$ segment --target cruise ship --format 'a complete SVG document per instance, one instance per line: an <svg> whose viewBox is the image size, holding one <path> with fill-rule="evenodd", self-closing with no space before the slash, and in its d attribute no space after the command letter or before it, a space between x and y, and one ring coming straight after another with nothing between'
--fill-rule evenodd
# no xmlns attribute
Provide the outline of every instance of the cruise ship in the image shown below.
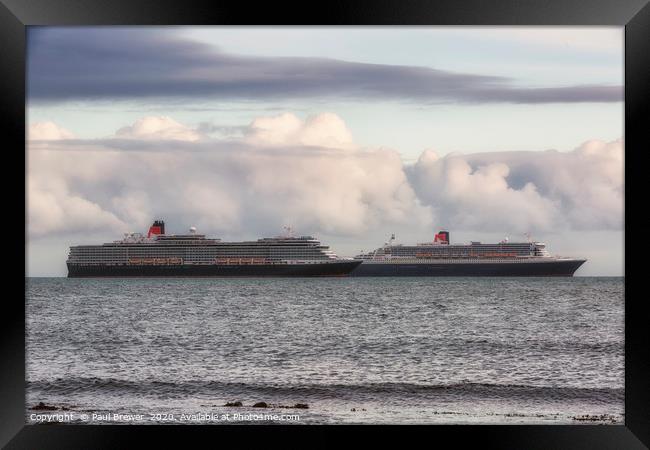
<svg viewBox="0 0 650 450"><path fill-rule="evenodd" d="M451 244L449 231L441 231L434 235L434 241L415 245L394 245L395 237L394 233L387 243L371 252L359 254L354 258L363 262L350 274L354 276L561 276L570 277L587 260L554 256L550 255L543 242L510 242L506 239L496 244L473 242L466 244Z"/></svg>
<svg viewBox="0 0 650 450"><path fill-rule="evenodd" d="M180 277L184 276L201 277L265 277L346 276L363 261L350 258L341 258L311 236L294 237L290 235L239 242L226 242L219 239L211 239L196 232L196 228L191 227L188 234L165 234L165 222L157 219L150 228L146 236L140 233L125 233L123 239L100 245L80 245L71 247L67 261L68 277Z"/></svg>

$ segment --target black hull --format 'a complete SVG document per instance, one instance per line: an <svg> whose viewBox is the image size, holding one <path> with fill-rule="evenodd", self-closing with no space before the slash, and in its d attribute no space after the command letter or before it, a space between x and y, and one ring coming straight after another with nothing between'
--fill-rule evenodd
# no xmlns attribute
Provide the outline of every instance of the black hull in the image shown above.
<svg viewBox="0 0 650 450"><path fill-rule="evenodd" d="M335 276L348 276L352 270L359 265L361 261L344 261L340 262L319 264L290 264L256 265L153 265L149 266L139 265L115 265L111 266L91 265L78 265L68 264L68 277L72 278L83 277L312 277Z"/></svg>
<svg viewBox="0 0 650 450"><path fill-rule="evenodd" d="M364 263L359 266L350 274L354 277L371 276L379 277L384 276L390 277L401 276L429 276L450 277L454 276L473 277L487 276L494 277L521 277L548 276L571 277L579 267L583 264L586 260L563 260L565 261L501 263L428 263L416 264L384 263Z"/></svg>

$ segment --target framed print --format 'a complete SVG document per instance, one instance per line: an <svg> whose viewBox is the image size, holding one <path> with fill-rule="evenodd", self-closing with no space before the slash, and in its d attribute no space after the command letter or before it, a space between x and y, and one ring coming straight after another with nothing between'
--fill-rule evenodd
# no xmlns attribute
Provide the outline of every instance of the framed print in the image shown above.
<svg viewBox="0 0 650 450"><path fill-rule="evenodd" d="M2 0L2 114L8 127L6 197L11 203L5 229L12 254L6 268L24 267L24 287L5 301L2 443L8 448L63 447L114 447L137 436L166 441L180 432L284 439L291 435L373 427L378 435L400 431L495 448L645 448L649 443L647 334L644 325L641 265L631 258L640 253L643 196L642 127L648 119L647 43L650 8L645 1L551 2L345 2L302 11L290 19L275 4L252 9L232 2L103 2ZM24 249L11 228L14 216L25 217ZM24 196L12 194L16 185L25 187Z"/></svg>

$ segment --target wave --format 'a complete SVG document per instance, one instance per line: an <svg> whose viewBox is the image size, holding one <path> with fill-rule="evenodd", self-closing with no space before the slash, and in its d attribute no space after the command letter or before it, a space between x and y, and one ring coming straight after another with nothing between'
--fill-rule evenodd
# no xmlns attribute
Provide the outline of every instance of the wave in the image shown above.
<svg viewBox="0 0 650 450"><path fill-rule="evenodd" d="M194 396L225 397L246 396L263 396L323 399L353 399L391 396L397 398L433 398L440 397L500 399L538 399L547 401L558 400L566 401L571 400L604 403L619 403L624 401L624 388L585 388L479 383L465 382L445 384L387 383L330 384L244 383L203 380L187 380L174 382L159 380L132 381L112 378L79 377L50 380L37 380L26 383L30 392L39 391L43 393L66 395L77 393L111 395L123 395L152 396L168 398Z"/></svg>

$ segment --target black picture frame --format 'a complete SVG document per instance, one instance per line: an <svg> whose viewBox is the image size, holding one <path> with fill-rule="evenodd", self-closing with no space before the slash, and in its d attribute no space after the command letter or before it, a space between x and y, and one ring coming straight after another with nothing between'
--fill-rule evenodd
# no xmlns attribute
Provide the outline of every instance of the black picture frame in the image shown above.
<svg viewBox="0 0 650 450"><path fill-rule="evenodd" d="M9 247L11 268L20 271L19 261L26 262L25 247L12 228L15 217L22 214L26 221L25 195L18 195L20 171L25 174L25 56L26 26L38 25L425 25L612 25L625 27L625 283L625 425L512 425L373 427L373 435L383 437L398 431L425 435L429 443L452 438L455 446L477 441L483 448L544 449L558 448L621 449L647 448L650 444L650 360L648 354L650 335L645 327L643 275L644 263L630 264L629 259L644 241L642 212L643 201L632 203L629 195L643 195L643 154L648 152L646 128L650 118L650 47L650 7L647 0L505 0L497 1L473 0L441 1L419 0L338 0L315 4L306 2L298 6L273 2L248 3L231 1L113 0L0 0L0 117L6 127L4 152L5 174L3 178L5 196L4 247ZM101 426L79 425L42 426L25 424L25 304L19 300L25 295L25 283L20 289L17 275L7 278L7 285L17 290L7 292L2 304L0 399L2 406L0 425L0 444L12 448L113 448L123 446L124 439L145 438L151 443L184 436L176 426ZM224 432L234 433L237 440L248 445L255 436L291 444L288 431L303 433L313 427L279 426L240 426L185 426L180 429L206 437L217 435L219 445ZM339 427L316 427L315 433L322 437ZM311 445L310 440L296 445Z"/></svg>

